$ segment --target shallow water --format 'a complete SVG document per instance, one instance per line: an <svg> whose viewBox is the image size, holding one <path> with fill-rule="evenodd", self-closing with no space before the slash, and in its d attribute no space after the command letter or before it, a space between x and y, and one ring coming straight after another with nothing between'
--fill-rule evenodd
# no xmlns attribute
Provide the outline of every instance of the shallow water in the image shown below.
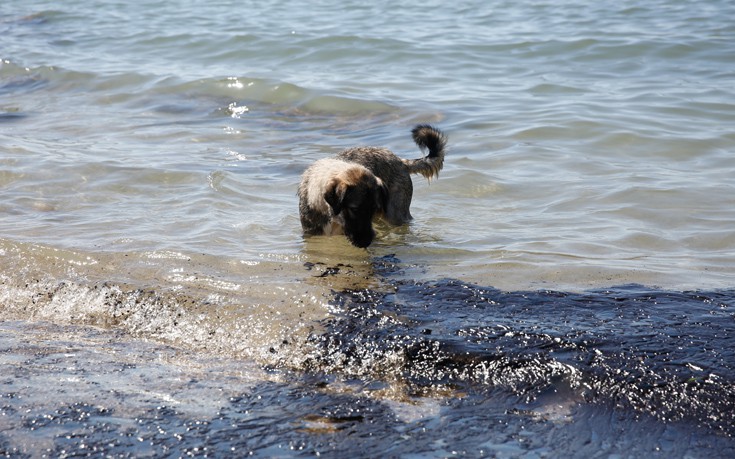
<svg viewBox="0 0 735 459"><path fill-rule="evenodd" d="M730 456L733 448L733 278L735 266L735 189L732 185L735 113L735 10L732 2L519 2L403 5L292 1L271 5L222 1L203 5L181 2L2 2L0 11L0 303L6 390L1 401L0 454L37 456L107 452L112 455L195 454L232 448L268 457L364 451L367 456L637 456ZM408 134L413 124L432 122L449 134L449 152L440 178L430 183L416 176L411 226L380 229L369 251L354 249L341 238L302 238L295 193L301 172L312 162L352 145L385 145L406 158L420 155ZM32 396L51 381L78 381L84 373L91 381L60 387L60 395ZM135 377L128 364L165 379L180 374L180 386ZM156 431L180 432L206 420L209 427L183 440ZM83 435L99 450L80 448ZM172 402L178 390L191 402Z"/></svg>

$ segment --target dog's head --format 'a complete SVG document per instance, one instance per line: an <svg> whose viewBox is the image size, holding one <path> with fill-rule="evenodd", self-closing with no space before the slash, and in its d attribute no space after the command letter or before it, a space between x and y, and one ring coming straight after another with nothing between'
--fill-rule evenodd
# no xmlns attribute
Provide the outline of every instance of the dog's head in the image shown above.
<svg viewBox="0 0 735 459"><path fill-rule="evenodd" d="M364 248L371 244L375 236L372 223L374 217L383 211L387 197L387 189L380 179L364 168L360 167L351 169L333 179L328 187L324 197L331 208L335 216L341 215L344 222L344 233L353 245Z"/></svg>

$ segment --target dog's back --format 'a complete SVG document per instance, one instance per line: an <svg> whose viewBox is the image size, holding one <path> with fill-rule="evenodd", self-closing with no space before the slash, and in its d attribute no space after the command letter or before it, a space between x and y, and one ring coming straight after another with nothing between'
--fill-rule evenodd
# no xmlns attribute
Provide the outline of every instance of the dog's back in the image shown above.
<svg viewBox="0 0 735 459"><path fill-rule="evenodd" d="M414 142L419 146L421 150L428 149L430 153L426 156L418 159L402 159L386 148L374 147L358 147L346 149L336 156L345 160L362 164L383 180L392 176L401 175L404 171L410 174L419 174L429 179L437 177L443 166L447 138L444 133L430 125L418 125L412 131Z"/></svg>

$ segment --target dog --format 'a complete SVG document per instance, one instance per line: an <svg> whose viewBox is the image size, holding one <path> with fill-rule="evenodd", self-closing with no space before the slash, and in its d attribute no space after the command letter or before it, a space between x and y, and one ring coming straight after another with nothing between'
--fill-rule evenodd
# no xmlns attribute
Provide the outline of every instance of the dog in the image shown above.
<svg viewBox="0 0 735 459"><path fill-rule="evenodd" d="M433 126L422 124L412 129L413 140L422 151L428 148L428 155L419 159L404 160L385 147L358 147L346 149L334 157L318 160L304 172L298 190L300 218L304 235L329 235L344 234L353 245L360 248L367 248L376 236L372 225L374 220L381 219L396 227L411 221L410 207L413 191L411 174L421 174L429 180L437 176L443 167L447 137L443 132Z"/></svg>

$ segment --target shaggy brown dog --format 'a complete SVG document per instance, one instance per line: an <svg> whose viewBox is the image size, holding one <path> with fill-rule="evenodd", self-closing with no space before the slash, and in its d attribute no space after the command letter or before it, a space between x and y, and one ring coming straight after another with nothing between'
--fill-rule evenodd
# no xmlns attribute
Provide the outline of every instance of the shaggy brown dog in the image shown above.
<svg viewBox="0 0 735 459"><path fill-rule="evenodd" d="M370 147L358 147L344 150L334 158L323 159L316 162L304 172L298 191L300 216L304 233L308 235L320 235L345 234L353 245L364 248L370 245L376 235L371 224L375 218L381 218L393 225L402 225L411 220L410 207L413 190L410 174L420 174L429 179L436 177L443 166L447 137L439 130L429 125L418 125L412 131L414 141L420 148L429 150L428 156L418 159L408 160L400 158L386 148Z"/></svg>

